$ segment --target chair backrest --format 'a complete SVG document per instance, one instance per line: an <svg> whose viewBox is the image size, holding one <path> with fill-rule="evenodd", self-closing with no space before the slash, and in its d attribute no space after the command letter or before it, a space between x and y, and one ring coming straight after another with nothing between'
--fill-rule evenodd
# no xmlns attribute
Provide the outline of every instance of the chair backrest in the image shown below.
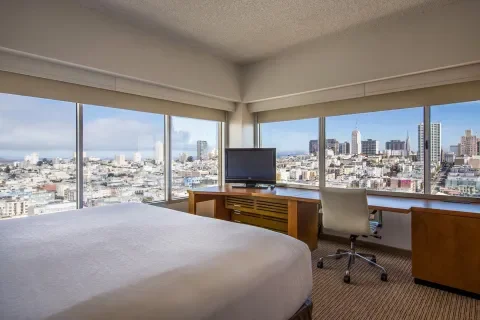
<svg viewBox="0 0 480 320"><path fill-rule="evenodd" d="M350 189L328 188L320 188L323 219L323 227L335 231L352 235L370 235L369 218L369 214L366 190L364 189Z"/></svg>

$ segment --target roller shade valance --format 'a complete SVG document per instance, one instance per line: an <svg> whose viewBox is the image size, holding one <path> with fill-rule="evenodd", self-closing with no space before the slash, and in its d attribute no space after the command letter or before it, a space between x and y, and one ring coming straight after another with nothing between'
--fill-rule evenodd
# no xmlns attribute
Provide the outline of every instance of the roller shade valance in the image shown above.
<svg viewBox="0 0 480 320"><path fill-rule="evenodd" d="M114 91L73 84L64 82L46 79L13 73L0 71L0 92L4 93L21 95L65 101L102 106L146 112L176 116L218 121L225 121L226 113L225 111L176 102Z"/></svg>
<svg viewBox="0 0 480 320"><path fill-rule="evenodd" d="M281 109L258 112L258 122L261 123L293 120L342 115L371 112L416 107L430 105L435 105L469 101L480 100L480 81L472 81L463 83L446 85L378 95L321 103Z"/></svg>

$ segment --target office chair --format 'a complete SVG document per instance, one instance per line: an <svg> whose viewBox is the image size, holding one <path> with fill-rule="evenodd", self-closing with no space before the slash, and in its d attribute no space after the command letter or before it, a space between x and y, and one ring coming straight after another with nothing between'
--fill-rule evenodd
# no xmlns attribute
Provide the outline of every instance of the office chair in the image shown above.
<svg viewBox="0 0 480 320"><path fill-rule="evenodd" d="M350 234L350 250L344 250L338 249L336 253L320 258L317 264L317 268L323 268L324 259L329 258L341 259L344 255L349 257L348 264L344 279L344 283L350 283L350 273L352 265L355 263L355 257L363 261L382 270L381 277L381 281L387 281L387 274L386 269L376 263L376 256L369 254L357 253L355 247L357 236L376 236L376 230L377 224L370 222L370 213L368 207L366 189L349 189L327 188L320 188L323 219L323 226L328 229L341 233Z"/></svg>

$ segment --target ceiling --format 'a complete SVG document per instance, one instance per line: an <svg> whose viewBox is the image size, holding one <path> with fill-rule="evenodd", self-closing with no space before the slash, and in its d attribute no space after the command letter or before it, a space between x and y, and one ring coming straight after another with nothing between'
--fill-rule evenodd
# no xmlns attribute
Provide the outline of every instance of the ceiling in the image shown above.
<svg viewBox="0 0 480 320"><path fill-rule="evenodd" d="M413 12L423 12L460 0L81 0L81 4L89 8L120 19L135 26L148 28L153 32L169 33L207 49L214 54L236 63L244 64L266 58L299 44L324 36L378 20Z"/></svg>

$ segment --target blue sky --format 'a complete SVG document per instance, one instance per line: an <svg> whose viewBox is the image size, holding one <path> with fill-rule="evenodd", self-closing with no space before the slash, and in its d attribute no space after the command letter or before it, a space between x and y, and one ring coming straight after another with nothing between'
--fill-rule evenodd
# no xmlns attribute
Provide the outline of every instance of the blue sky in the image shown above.
<svg viewBox="0 0 480 320"><path fill-rule="evenodd" d="M62 157L71 158L75 149L75 103L4 94L0 94L0 158L21 159L28 153L38 152L41 158ZM163 115L102 107L84 105L84 148L88 156L96 156L102 158L113 158L115 154L125 154L127 159L131 159L135 151L140 151L143 157L153 157L153 153L155 141L163 141ZM423 108L411 108L399 110L331 117L326 119L326 138L335 138L340 141L351 141L351 132L357 125L362 135L362 139L376 139L380 141L380 149L385 149L385 142L394 139L405 140L408 131L410 135L411 150L417 151L417 143L418 124L423 121ZM317 139L318 119L301 120L262 124L262 147L276 147L280 153L307 152L309 140ZM448 150L449 145L457 144L466 129L471 129L480 136L480 101L431 107L432 122L442 122L442 146ZM175 159L181 151L196 157L196 140L207 140L210 150L217 146L217 124L212 121L173 117L172 151Z"/></svg>
<svg viewBox="0 0 480 320"><path fill-rule="evenodd" d="M54 157L71 158L75 149L76 113L75 103L4 94L0 94L0 158L15 159L22 159L27 154L34 152L39 153L40 157L50 158ZM84 105L84 149L88 155L103 158L113 158L117 154L125 154L127 159L131 159L134 152L140 151L143 157L153 157L155 142L164 140L164 115L95 106ZM174 158L183 151L196 158L196 140L206 140L210 150L217 146L217 124L213 121L201 120L177 117L173 117L172 152Z"/></svg>
<svg viewBox="0 0 480 320"><path fill-rule="evenodd" d="M418 148L418 126L423 120L423 108L411 108L405 109L331 117L326 118L326 138L334 138L342 142L346 141L351 142L351 133L357 126L361 133L362 139L375 139L380 141L380 150L384 150L386 141L397 139L404 141L409 131L411 149L415 152ZM307 119L301 120L262 124L262 147L276 147L281 153L294 153L307 152L309 140L317 139L318 119ZM442 147L448 151L449 146L459 143L461 137L467 129L471 129L480 136L480 101L469 102L437 106L432 106L431 111L432 122L442 122Z"/></svg>

